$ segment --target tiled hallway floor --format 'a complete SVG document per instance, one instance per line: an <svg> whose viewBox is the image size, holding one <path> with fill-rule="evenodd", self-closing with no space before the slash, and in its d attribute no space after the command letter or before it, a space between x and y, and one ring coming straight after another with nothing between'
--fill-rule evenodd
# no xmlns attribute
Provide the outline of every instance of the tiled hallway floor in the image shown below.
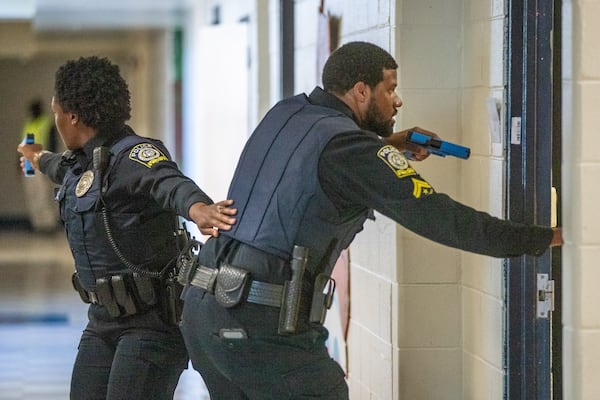
<svg viewBox="0 0 600 400"><path fill-rule="evenodd" d="M73 269L73 262L63 233L45 236L23 232L0 232L0 400L67 400L71 370L80 334L86 322L86 307L71 287L70 279ZM190 366L181 377L175 396L175 400L206 400L208 396L200 377Z"/></svg>

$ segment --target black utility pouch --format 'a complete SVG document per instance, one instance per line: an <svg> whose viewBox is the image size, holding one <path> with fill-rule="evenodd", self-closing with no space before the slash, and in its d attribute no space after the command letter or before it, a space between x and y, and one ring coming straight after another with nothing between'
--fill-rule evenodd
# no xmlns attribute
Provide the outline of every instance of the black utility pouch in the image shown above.
<svg viewBox="0 0 600 400"><path fill-rule="evenodd" d="M72 283L73 287L78 293L81 299L84 303L89 304L91 303L91 299L90 299L86 290L84 289L79 280L78 274L75 271L72 276Z"/></svg>
<svg viewBox="0 0 600 400"><path fill-rule="evenodd" d="M117 303L124 311L124 315L132 315L137 314L138 310L131 295L131 291L128 289L129 285L126 281L126 276L122 275L113 275L111 278L111 284L113 291L114 298Z"/></svg>
<svg viewBox="0 0 600 400"><path fill-rule="evenodd" d="M149 277L133 272L133 282L135 286L138 299L143 305L150 306L154 305L158 302L156 291L153 283L153 279Z"/></svg>
<svg viewBox="0 0 600 400"><path fill-rule="evenodd" d="M116 318L122 315L122 313L119 306L115 300L113 295L112 290L109 279L105 278L98 278L96 281L96 290L98 298L100 304L106 308L108 312L111 317Z"/></svg>
<svg viewBox="0 0 600 400"><path fill-rule="evenodd" d="M215 290L214 294L217 302L222 306L226 308L230 308L235 306L242 302L246 295L249 287L250 279L250 272L227 264L223 264L219 267L219 271L217 276Z"/></svg>

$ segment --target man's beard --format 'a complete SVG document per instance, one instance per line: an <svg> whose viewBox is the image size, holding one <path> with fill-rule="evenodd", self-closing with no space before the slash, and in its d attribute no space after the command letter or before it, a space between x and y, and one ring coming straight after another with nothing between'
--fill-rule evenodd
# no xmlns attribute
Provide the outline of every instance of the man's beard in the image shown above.
<svg viewBox="0 0 600 400"><path fill-rule="evenodd" d="M378 135L382 137L386 137L390 136L393 132L393 125L390 119L385 119L385 118L377 107L375 101L371 100L369 104L362 128L375 132Z"/></svg>

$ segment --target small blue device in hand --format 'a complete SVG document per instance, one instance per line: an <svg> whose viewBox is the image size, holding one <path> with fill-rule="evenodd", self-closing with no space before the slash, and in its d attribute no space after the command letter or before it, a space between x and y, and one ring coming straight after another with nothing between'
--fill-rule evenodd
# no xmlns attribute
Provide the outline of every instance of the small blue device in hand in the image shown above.
<svg viewBox="0 0 600 400"><path fill-rule="evenodd" d="M26 159L24 161L24 175L27 176L31 176L35 175L35 171L32 165L31 166L31 162ZM24 141L26 145L27 144L34 144L35 141L33 133L27 133Z"/></svg>
<svg viewBox="0 0 600 400"><path fill-rule="evenodd" d="M448 155L463 159L468 159L470 155L470 148L459 145L449 142L434 138L430 136L413 131L410 131L407 136L407 142L420 145L426 147L430 153L443 157Z"/></svg>

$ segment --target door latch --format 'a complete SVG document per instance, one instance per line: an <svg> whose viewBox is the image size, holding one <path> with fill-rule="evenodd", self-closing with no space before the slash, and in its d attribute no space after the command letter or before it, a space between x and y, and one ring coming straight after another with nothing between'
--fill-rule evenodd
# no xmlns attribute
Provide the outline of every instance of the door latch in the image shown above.
<svg viewBox="0 0 600 400"><path fill-rule="evenodd" d="M554 280L550 280L548 274L537 274L537 318L549 318L550 312L554 310Z"/></svg>

